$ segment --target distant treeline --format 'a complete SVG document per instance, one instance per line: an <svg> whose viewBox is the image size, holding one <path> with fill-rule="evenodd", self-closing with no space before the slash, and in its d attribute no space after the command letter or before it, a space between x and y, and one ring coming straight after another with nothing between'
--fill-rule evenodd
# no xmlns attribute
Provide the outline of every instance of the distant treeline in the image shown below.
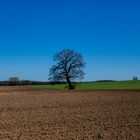
<svg viewBox="0 0 140 140"><path fill-rule="evenodd" d="M51 83L48 82L44 82L36 81L32 81L24 80L26 81L22 80L24 81L0 81L0 86L18 86L31 85L46 85Z"/></svg>
<svg viewBox="0 0 140 140"><path fill-rule="evenodd" d="M97 80L99 81L94 81L97 82L117 82L114 80Z"/></svg>
<svg viewBox="0 0 140 140"><path fill-rule="evenodd" d="M114 80L100 80L96 81L92 81L80 82L81 83L89 83L102 82L117 82Z"/></svg>
<svg viewBox="0 0 140 140"><path fill-rule="evenodd" d="M66 82L49 82L35 81L23 80L21 81L0 81L0 86L21 86L34 85L49 85L62 84L66 84ZM76 83L75 81L74 83Z"/></svg>
<svg viewBox="0 0 140 140"><path fill-rule="evenodd" d="M25 80L21 80L23 81L0 81L0 86L20 86L35 85L51 85L62 84L66 84L66 82L49 82L35 81ZM99 80L101 81L96 81L82 82L73 82L73 84L83 83L87 83L102 82L116 82L113 80Z"/></svg>

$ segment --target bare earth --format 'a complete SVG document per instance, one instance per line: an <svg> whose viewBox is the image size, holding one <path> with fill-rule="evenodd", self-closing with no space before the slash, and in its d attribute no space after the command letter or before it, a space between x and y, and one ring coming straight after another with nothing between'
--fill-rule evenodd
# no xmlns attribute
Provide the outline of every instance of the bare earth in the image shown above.
<svg viewBox="0 0 140 140"><path fill-rule="evenodd" d="M140 91L98 91L76 92L64 92L48 90L39 90L31 89L28 87L0 87L0 140L140 140Z"/></svg>

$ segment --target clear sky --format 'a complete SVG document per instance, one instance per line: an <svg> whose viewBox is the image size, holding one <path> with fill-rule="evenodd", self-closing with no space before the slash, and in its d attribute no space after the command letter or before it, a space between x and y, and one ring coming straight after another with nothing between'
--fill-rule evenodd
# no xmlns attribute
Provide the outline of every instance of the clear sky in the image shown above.
<svg viewBox="0 0 140 140"><path fill-rule="evenodd" d="M130 79L134 76L140 77L140 0L0 0L0 80L6 80L12 76L18 76L22 79L39 80L43 81L48 79L49 68L53 65L53 55L64 48L70 48L81 53L84 57L86 64L85 72L86 72L85 80L89 81L92 80L111 79L118 80Z"/></svg>

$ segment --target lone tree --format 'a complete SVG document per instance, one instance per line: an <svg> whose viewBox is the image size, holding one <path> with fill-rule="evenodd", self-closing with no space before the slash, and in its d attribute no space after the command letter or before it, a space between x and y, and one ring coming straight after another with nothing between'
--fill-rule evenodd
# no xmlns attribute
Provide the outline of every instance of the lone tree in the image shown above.
<svg viewBox="0 0 140 140"><path fill-rule="evenodd" d="M85 65L85 63L84 63L82 55L70 49L65 49L60 52L56 53L54 56L54 61L58 62L55 64L57 65L53 65L51 69L50 68L49 81L54 82L63 82L63 81L67 82L69 89L73 89L72 80L80 79L84 78L84 74L83 69Z"/></svg>
<svg viewBox="0 0 140 140"><path fill-rule="evenodd" d="M139 77L135 76L134 75L133 80L138 80L138 78Z"/></svg>

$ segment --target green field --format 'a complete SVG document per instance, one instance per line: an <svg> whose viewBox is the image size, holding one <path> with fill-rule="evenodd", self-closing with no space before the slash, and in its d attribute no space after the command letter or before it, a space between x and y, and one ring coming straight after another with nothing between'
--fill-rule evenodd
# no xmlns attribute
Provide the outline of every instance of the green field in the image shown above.
<svg viewBox="0 0 140 140"><path fill-rule="evenodd" d="M109 82L101 82L85 83L77 84L76 86L76 90L93 90L108 89L140 89L140 80L136 81L125 81ZM41 85L33 86L33 88L44 89L54 89L63 90L67 90L66 85L64 84L60 85Z"/></svg>

